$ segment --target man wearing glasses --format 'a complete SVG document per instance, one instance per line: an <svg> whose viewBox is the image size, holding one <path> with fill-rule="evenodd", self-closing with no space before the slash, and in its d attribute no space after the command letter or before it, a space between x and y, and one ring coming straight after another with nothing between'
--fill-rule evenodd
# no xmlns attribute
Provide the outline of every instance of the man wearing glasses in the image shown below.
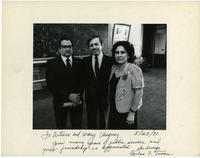
<svg viewBox="0 0 200 158"><path fill-rule="evenodd" d="M59 44L59 48L60 56L57 57L53 59L48 60L47 62L46 77L47 85L50 90L53 94L53 103L55 115L55 117L57 129L66 129L67 115L69 113L70 113L70 117L71 123L73 129L81 129L82 125L82 103L80 83L80 78L79 74L80 69L79 65L80 59L73 57L73 45L71 40L65 37L60 39Z"/></svg>

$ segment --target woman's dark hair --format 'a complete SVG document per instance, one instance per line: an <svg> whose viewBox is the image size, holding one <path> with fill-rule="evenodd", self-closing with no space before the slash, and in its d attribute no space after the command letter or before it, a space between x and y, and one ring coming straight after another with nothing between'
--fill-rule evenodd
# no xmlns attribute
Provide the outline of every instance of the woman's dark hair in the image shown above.
<svg viewBox="0 0 200 158"><path fill-rule="evenodd" d="M115 52L118 46L123 46L126 51L127 52L129 57L127 61L130 63L133 63L135 58L136 58L135 56L135 52L134 47L130 42L126 41L120 41L116 42L113 46L112 51L111 49L112 53L112 57L114 64L118 64L117 63L115 60Z"/></svg>

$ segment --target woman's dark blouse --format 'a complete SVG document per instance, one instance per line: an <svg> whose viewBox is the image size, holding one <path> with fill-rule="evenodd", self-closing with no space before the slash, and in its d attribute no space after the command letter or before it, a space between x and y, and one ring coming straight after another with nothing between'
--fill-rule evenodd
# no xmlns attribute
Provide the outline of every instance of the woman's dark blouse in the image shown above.
<svg viewBox="0 0 200 158"><path fill-rule="evenodd" d="M119 113L116 108L115 100L116 88L118 82L120 78L121 77L116 78L116 77L115 73L114 73L110 81L110 91L109 95L110 103L110 107L109 124L109 129L137 129L137 116L135 116L135 123L132 125L128 125L126 122L126 120L128 113Z"/></svg>

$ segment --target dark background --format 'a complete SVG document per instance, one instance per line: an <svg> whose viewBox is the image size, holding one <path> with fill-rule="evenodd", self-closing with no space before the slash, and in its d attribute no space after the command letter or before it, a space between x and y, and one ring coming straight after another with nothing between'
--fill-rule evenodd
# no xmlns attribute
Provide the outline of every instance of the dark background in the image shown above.
<svg viewBox="0 0 200 158"><path fill-rule="evenodd" d="M33 30L34 29L33 49L34 51L33 56L34 58L53 57L57 55L58 55L58 42L61 37L66 36L70 39L72 40L74 48L74 55L89 55L90 53L87 46L87 41L89 37L93 35L97 35L101 37L104 43L103 51L106 55L107 54L108 44L108 24L34 24Z"/></svg>

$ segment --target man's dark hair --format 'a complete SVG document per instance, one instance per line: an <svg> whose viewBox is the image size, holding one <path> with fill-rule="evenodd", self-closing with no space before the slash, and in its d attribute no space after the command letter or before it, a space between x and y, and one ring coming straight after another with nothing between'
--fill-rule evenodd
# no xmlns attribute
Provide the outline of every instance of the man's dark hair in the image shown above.
<svg viewBox="0 0 200 158"><path fill-rule="evenodd" d="M61 41L66 40L67 41L71 41L72 45L73 48L73 43L71 39L68 37L64 36L60 38L58 42L58 46L61 47Z"/></svg>
<svg viewBox="0 0 200 158"><path fill-rule="evenodd" d="M99 40L102 46L103 42L102 39L98 36L96 35L94 35L90 37L87 42L88 48L89 46L90 41L94 39L95 38L99 38Z"/></svg>
<svg viewBox="0 0 200 158"><path fill-rule="evenodd" d="M134 47L130 42L126 41L120 41L116 42L113 46L112 51L112 59L114 64L117 64L115 60L115 52L118 46L123 46L126 51L127 52L129 57L128 60L129 63L133 63L135 58L135 52Z"/></svg>

